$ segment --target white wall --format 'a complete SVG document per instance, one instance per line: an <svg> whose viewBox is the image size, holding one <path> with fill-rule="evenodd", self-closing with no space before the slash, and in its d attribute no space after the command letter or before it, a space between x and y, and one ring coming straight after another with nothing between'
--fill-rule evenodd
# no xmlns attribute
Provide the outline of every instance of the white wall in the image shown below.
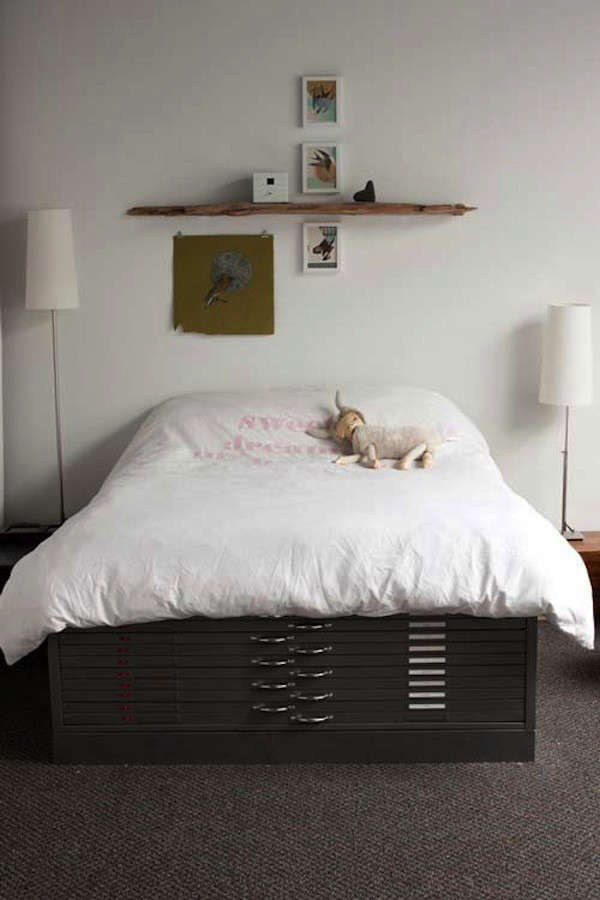
<svg viewBox="0 0 600 900"><path fill-rule="evenodd" d="M73 512L92 496L146 410L167 396L200 388L340 382L360 379L405 381L439 389L455 399L482 427L510 483L556 522L561 474L559 412L536 403L541 326L547 304L558 299L599 300L598 230L600 219L600 4L593 0L133 0L6 0L1 25L2 108L0 280L3 289L5 430L7 518L55 519L57 504L48 316L23 310L24 211L38 205L73 205L83 306L61 316L67 508ZM253 169L290 170L292 185L299 186L298 144L319 135L299 128L299 75L338 71L345 78L345 195L374 177L379 199L476 203L480 211L460 219L344 220L345 264L342 275L319 278L300 274L300 220L127 219L122 213L133 204L239 199ZM189 233L274 231L276 238L276 334L271 337L179 336L170 329L171 235L179 228ZM596 406L576 412L570 517L581 527L599 527L598 414ZM595 314L596 342L600 354L600 315Z"/></svg>

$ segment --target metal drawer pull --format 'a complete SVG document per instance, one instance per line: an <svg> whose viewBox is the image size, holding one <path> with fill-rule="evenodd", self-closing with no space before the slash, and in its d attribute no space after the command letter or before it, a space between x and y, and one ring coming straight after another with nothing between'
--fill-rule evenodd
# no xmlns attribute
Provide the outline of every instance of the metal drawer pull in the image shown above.
<svg viewBox="0 0 600 900"><path fill-rule="evenodd" d="M444 691L434 692L436 691L413 691L409 692L409 699L436 698L445 698L446 694Z"/></svg>
<svg viewBox="0 0 600 900"><path fill-rule="evenodd" d="M252 707L253 711L269 713L282 713L292 711L295 707L292 705L270 706L263 704L254 704Z"/></svg>
<svg viewBox="0 0 600 900"><path fill-rule="evenodd" d="M410 620L409 623L409 628L446 628L446 622L443 620L420 620L422 621L414 620Z"/></svg>
<svg viewBox="0 0 600 900"><path fill-rule="evenodd" d="M331 714L327 714L319 716L305 716L301 714L297 714L290 717L290 722L301 724L318 724L330 721L335 717Z"/></svg>
<svg viewBox="0 0 600 900"><path fill-rule="evenodd" d="M426 645L416 645L410 646L409 651L410 653L421 652L440 652L444 653L446 649L445 644L430 644Z"/></svg>
<svg viewBox="0 0 600 900"><path fill-rule="evenodd" d="M328 653L332 651L332 645L326 645L328 646L316 647L296 647L290 648L290 652L299 655L303 655L310 656L323 654Z"/></svg>
<svg viewBox="0 0 600 900"><path fill-rule="evenodd" d="M258 657L251 660L252 665L267 667L278 667L285 666L290 664L291 660L287 659L282 659L263 657Z"/></svg>
<svg viewBox="0 0 600 900"><path fill-rule="evenodd" d="M301 679L316 679L333 675L333 669L326 669L321 671L313 672L305 672L297 670L292 670L290 673L293 677Z"/></svg>
<svg viewBox="0 0 600 900"><path fill-rule="evenodd" d="M291 630L304 631L319 631L328 628L332 628L332 623L328 622L323 623L305 624L290 623L289 627Z"/></svg>
<svg viewBox="0 0 600 900"><path fill-rule="evenodd" d="M423 634L409 634L409 641L430 640L445 640L446 636L445 633L425 633Z"/></svg>
<svg viewBox="0 0 600 900"><path fill-rule="evenodd" d="M420 687L445 687L446 683L445 679L436 680L435 678L431 680L409 680L408 684L409 688Z"/></svg>
<svg viewBox="0 0 600 900"><path fill-rule="evenodd" d="M265 635L250 635L250 641L265 644L280 644L294 639L293 636L285 635L277 635L273 636Z"/></svg>
<svg viewBox="0 0 600 900"><path fill-rule="evenodd" d="M315 702L324 701L333 698L333 692L317 693L312 693L294 692L290 694L290 698L295 700Z"/></svg>
<svg viewBox="0 0 600 900"><path fill-rule="evenodd" d="M431 663L445 664L446 660L445 656L440 657L409 657L409 665Z"/></svg>
<svg viewBox="0 0 600 900"><path fill-rule="evenodd" d="M445 703L438 703L440 704L432 703L409 703L409 709L445 709L446 707Z"/></svg>
<svg viewBox="0 0 600 900"><path fill-rule="evenodd" d="M256 681L252 683L252 689L267 690L284 690L295 686L293 682L272 682Z"/></svg>
<svg viewBox="0 0 600 900"><path fill-rule="evenodd" d="M445 676L445 669L418 669L414 668L409 670L409 676L426 675L438 675Z"/></svg>

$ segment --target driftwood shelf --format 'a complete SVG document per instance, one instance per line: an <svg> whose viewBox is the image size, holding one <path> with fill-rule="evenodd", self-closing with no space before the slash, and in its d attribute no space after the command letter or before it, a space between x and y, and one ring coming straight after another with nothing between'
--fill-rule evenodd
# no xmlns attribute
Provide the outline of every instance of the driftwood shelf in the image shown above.
<svg viewBox="0 0 600 900"><path fill-rule="evenodd" d="M143 206L130 208L126 214L132 216L203 216L207 217L226 216L234 217L260 215L270 215L369 216L445 215L461 216L478 208L459 204L443 204L431 205L414 203L376 202L269 203L244 203L167 206Z"/></svg>

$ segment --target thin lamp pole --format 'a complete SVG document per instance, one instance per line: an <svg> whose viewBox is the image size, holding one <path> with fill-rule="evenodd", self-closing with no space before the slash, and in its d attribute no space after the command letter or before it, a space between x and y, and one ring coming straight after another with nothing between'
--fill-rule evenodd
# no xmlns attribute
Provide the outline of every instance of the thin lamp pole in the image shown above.
<svg viewBox="0 0 600 900"><path fill-rule="evenodd" d="M565 536L569 529L566 519L567 499L568 465L569 433L569 405L565 406L565 433L564 448L562 452L563 456L563 474L562 497L561 532Z"/></svg>
<svg viewBox="0 0 600 900"><path fill-rule="evenodd" d="M576 541L583 540L584 535L570 526L567 521L567 502L568 480L569 431L570 409L568 405L565 408L565 434L564 449L561 451L563 455L563 475L562 496L561 533L568 541Z"/></svg>
<svg viewBox="0 0 600 900"><path fill-rule="evenodd" d="M58 360L57 309L52 309L53 368L56 433L57 463L58 468L60 499L60 524L65 523L64 487L63 478L62 424L61 415L60 390L60 382Z"/></svg>

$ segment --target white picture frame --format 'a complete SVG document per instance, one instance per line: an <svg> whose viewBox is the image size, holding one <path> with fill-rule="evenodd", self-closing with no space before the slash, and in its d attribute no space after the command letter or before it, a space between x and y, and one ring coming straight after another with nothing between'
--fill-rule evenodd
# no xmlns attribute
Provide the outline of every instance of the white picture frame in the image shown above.
<svg viewBox="0 0 600 900"><path fill-rule="evenodd" d="M333 194L341 193L342 145L337 141L303 142L301 149L302 179L302 193L320 194L322 193Z"/></svg>
<svg viewBox="0 0 600 900"><path fill-rule="evenodd" d="M301 77L302 103L302 127L320 127L331 128L340 127L342 119L342 96L343 82L341 76L331 75L306 75Z"/></svg>
<svg viewBox="0 0 600 900"><path fill-rule="evenodd" d="M341 268L340 232L341 227L339 222L304 222L302 228L303 250L303 272L307 274L337 274Z"/></svg>

